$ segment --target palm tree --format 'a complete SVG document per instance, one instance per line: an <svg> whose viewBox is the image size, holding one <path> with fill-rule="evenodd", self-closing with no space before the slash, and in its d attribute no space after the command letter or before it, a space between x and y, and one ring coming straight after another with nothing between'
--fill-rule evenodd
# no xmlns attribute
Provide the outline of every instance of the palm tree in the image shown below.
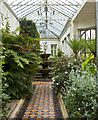
<svg viewBox="0 0 98 120"><path fill-rule="evenodd" d="M74 40L69 40L67 43L73 51L75 55L76 59L79 52L80 51L85 48L84 40L80 40L72 39Z"/></svg>

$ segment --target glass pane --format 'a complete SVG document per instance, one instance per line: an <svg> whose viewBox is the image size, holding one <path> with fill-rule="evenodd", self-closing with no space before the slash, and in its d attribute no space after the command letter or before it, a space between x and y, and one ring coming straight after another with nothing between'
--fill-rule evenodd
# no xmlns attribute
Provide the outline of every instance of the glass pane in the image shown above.
<svg viewBox="0 0 98 120"><path fill-rule="evenodd" d="M81 31L81 38L85 39L85 31Z"/></svg>
<svg viewBox="0 0 98 120"><path fill-rule="evenodd" d="M51 56L53 56L53 50L51 50Z"/></svg>
<svg viewBox="0 0 98 120"><path fill-rule="evenodd" d="M56 45L54 45L54 49L56 49Z"/></svg>
<svg viewBox="0 0 98 120"><path fill-rule="evenodd" d="M53 49L53 45L51 45L51 49Z"/></svg>
<svg viewBox="0 0 98 120"><path fill-rule="evenodd" d="M54 56L56 56L56 50L54 50Z"/></svg>
<svg viewBox="0 0 98 120"><path fill-rule="evenodd" d="M47 0L47 4L46 2L45 4L46 0L6 0L9 5L12 9L19 19L23 17L25 17L30 20L34 20L32 21L36 22L36 25L38 29L38 31L42 31L46 30L46 25L47 23L47 29L50 31L48 36L46 32L42 32L41 35L42 36L46 36L45 38L50 35L51 37L51 34L54 34L54 36L52 35L53 37L50 38L56 38L54 37L58 38L62 31L68 20L73 17L79 8L80 8L83 1L84 0ZM44 10L45 6L46 8L47 6L48 10L47 15ZM43 26L39 24L38 25L38 21L40 24L43 20ZM46 23L46 21L45 23L46 17L48 22ZM47 12L47 9L46 10Z"/></svg>
<svg viewBox="0 0 98 120"><path fill-rule="evenodd" d="M90 30L89 30L87 31L86 32L86 40L90 39Z"/></svg>
<svg viewBox="0 0 98 120"><path fill-rule="evenodd" d="M91 30L91 39L95 39L95 30Z"/></svg>

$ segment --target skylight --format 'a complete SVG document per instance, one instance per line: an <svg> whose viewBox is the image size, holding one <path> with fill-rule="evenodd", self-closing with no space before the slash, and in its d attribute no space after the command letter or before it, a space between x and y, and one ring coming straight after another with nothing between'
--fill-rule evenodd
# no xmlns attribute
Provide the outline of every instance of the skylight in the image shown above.
<svg viewBox="0 0 98 120"><path fill-rule="evenodd" d="M67 21L72 19L75 14L80 7L83 1L84 0L6 0L9 5L20 20L21 18L26 17L28 19L33 20L36 24L39 31L39 32L41 31L41 34L44 34L48 32L42 32L42 31L49 30L49 32L55 33L53 34L57 36L55 37L59 37Z"/></svg>

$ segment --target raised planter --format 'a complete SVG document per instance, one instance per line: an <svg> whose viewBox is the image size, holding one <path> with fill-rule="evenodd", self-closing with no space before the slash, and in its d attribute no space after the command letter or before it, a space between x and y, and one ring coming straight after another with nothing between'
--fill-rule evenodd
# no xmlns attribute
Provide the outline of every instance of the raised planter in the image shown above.
<svg viewBox="0 0 98 120"><path fill-rule="evenodd" d="M62 114L64 119L67 120L68 116L68 114L64 104L63 100L61 96L61 94L60 92L57 96L61 107Z"/></svg>
<svg viewBox="0 0 98 120"><path fill-rule="evenodd" d="M8 103L8 106L12 108L11 109L8 114L8 120L10 120L16 118L25 100L21 99L22 100L12 100L11 103Z"/></svg>

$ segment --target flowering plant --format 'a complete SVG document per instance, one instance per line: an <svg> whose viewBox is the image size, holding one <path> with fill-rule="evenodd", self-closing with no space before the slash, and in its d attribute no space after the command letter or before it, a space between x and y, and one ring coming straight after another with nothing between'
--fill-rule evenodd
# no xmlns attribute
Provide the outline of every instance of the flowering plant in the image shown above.
<svg viewBox="0 0 98 120"><path fill-rule="evenodd" d="M83 62L79 62L81 61L79 57L77 59L73 56L69 57L67 56L63 56L59 58L54 62L53 69L52 73L54 77L52 78L53 82L52 87L56 89L56 92L62 92L60 93L64 94L62 93L66 91L66 86L70 86L71 83L70 83L68 74L70 73L72 69L76 70L77 68L80 69L80 67L82 63Z"/></svg>
<svg viewBox="0 0 98 120"><path fill-rule="evenodd" d="M67 89L68 87L67 91L63 97L65 105L69 114L69 116L70 120L95 120L96 118L96 111L95 107L96 103L96 96L95 92L96 82L96 76L94 76L90 73L92 72L86 71L80 71L76 70L76 73L73 69L69 75L69 81L71 81L71 86L69 87L68 85Z"/></svg>

